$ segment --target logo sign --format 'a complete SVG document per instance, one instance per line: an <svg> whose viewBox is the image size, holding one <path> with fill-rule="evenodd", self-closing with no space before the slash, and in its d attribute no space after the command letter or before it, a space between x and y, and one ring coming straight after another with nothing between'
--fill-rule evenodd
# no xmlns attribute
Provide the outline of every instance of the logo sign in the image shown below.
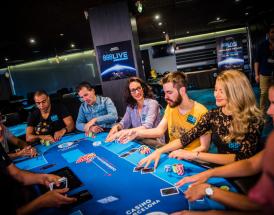
<svg viewBox="0 0 274 215"><path fill-rule="evenodd" d="M221 37L217 38L217 55L218 67L220 71L230 69L235 69L242 70L244 66L243 47L243 36L241 35L231 35L229 36Z"/></svg>
<svg viewBox="0 0 274 215"><path fill-rule="evenodd" d="M121 79L126 78L133 76L136 76L136 71L133 57L131 41L130 40L99 46L96 47L98 60L99 60L102 81L108 81Z"/></svg>

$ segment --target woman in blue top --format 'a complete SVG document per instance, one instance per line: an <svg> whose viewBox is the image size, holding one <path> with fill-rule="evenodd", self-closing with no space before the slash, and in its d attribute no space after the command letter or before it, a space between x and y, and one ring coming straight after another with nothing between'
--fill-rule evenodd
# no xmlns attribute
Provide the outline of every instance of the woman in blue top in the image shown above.
<svg viewBox="0 0 274 215"><path fill-rule="evenodd" d="M128 105L127 106L126 112L121 121L113 126L108 135L106 139L107 142L113 141L117 137L118 133L117 132L121 130L130 128L135 129L145 129L157 127L161 119L160 114L160 106L158 102L153 98L154 96L150 86L146 84L143 80L137 77L129 78L127 86L125 90L126 101Z"/></svg>

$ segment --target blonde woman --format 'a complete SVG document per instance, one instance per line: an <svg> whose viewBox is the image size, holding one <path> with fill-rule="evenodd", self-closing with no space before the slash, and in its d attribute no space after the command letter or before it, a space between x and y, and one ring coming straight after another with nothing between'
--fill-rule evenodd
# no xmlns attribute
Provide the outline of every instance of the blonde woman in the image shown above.
<svg viewBox="0 0 274 215"><path fill-rule="evenodd" d="M244 73L236 70L228 70L223 72L218 76L216 81L214 95L216 99L216 104L218 108L212 110L205 114L194 128L181 136L180 140L176 140L170 143L173 146L169 148L177 148L180 144L182 148L184 148L195 139L202 135L206 132L210 130L212 131L212 142L214 142L218 150L218 154L214 154L202 152L192 152L181 149L171 152L169 156L173 158L203 161L220 164L225 164L230 163L236 160L240 160L248 158L257 153L262 147L259 146L259 141L263 125L263 120L262 113L257 107L254 93L248 80ZM168 151L161 151L161 147L149 156L140 161L139 165L143 165L148 166L151 161L154 160L157 166L161 154Z"/></svg>

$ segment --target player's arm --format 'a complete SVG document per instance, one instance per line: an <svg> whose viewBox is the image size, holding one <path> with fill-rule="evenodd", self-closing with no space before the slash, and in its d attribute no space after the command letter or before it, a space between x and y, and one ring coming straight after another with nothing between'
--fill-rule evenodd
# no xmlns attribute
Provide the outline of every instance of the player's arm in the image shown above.
<svg viewBox="0 0 274 215"><path fill-rule="evenodd" d="M152 161L154 161L154 168L157 168L160 158L161 154L164 153L168 152L181 148L181 143L179 139L177 139L165 145L160 148L157 149L152 153L148 156L142 159L138 164L138 166L144 166L146 169L149 166Z"/></svg>
<svg viewBox="0 0 274 215"><path fill-rule="evenodd" d="M202 152L194 154L193 155L193 160L202 161L206 162L219 164L222 165L228 164L234 162L235 160L236 155L234 154L215 154L209 153ZM196 153L194 152L189 152L192 153Z"/></svg>
<svg viewBox="0 0 274 215"><path fill-rule="evenodd" d="M211 138L211 132L210 132L206 133L206 134L199 137L200 141L200 146L192 150L195 152L207 152L210 146Z"/></svg>
<svg viewBox="0 0 274 215"><path fill-rule="evenodd" d="M248 159L242 160L223 166L211 169L189 177L184 177L183 179L176 183L176 186L182 186L187 183L201 183L206 182L209 178L214 177L221 177L225 178L234 177L242 177L254 175L258 173L262 170L262 162L263 158L264 150L263 150L252 157Z"/></svg>
<svg viewBox="0 0 274 215"><path fill-rule="evenodd" d="M63 123L64 121L65 126L66 130L65 128L66 132L70 132L74 130L75 128L74 122L72 116L68 116L64 118L63 119Z"/></svg>
<svg viewBox="0 0 274 215"><path fill-rule="evenodd" d="M214 192L212 196L210 198L221 203L225 205L239 210L248 211L256 211L261 209L260 205L248 199L248 197L244 195L237 193L226 191L219 188L213 188Z"/></svg>
<svg viewBox="0 0 274 215"><path fill-rule="evenodd" d="M137 138L157 138L162 137L165 133L165 132L167 129L168 124L166 119L164 117L160 122L158 126L156 128L148 129L139 129L137 132Z"/></svg>
<svg viewBox="0 0 274 215"><path fill-rule="evenodd" d="M31 214L36 212L40 209L45 208L59 207L62 205L70 204L77 201L77 199L76 198L72 198L65 195L68 191L69 189L67 188L63 188L65 189L57 189L52 191L48 191L48 192L38 197L32 201L18 209L17 208L16 214L19 215L24 215Z"/></svg>
<svg viewBox="0 0 274 215"><path fill-rule="evenodd" d="M190 187L184 193L186 198L190 201L195 201L202 198L206 196L206 192L205 192L208 187L212 188L213 192L209 197L210 198L227 206L240 210L249 211L254 211L262 209L259 205L254 202L249 200L247 196L240 194L224 190L221 189L216 187L212 187L209 184L198 184Z"/></svg>
<svg viewBox="0 0 274 215"><path fill-rule="evenodd" d="M26 141L29 142L33 142L37 140L43 140L41 139L48 141L53 142L55 141L53 137L50 135L37 135L33 134L34 132L34 127L30 126L28 126L26 130Z"/></svg>
<svg viewBox="0 0 274 215"><path fill-rule="evenodd" d="M30 126L29 125L26 129L26 141L29 142L34 142L34 141L42 139L42 135L35 135L34 132L34 127Z"/></svg>

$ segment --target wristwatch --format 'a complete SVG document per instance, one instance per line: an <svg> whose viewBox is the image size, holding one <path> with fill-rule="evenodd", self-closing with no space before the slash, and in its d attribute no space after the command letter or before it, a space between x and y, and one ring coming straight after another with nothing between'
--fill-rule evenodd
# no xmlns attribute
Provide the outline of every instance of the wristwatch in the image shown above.
<svg viewBox="0 0 274 215"><path fill-rule="evenodd" d="M205 189L205 191L206 195L210 197L211 196L214 194L214 191L212 186L208 187Z"/></svg>

